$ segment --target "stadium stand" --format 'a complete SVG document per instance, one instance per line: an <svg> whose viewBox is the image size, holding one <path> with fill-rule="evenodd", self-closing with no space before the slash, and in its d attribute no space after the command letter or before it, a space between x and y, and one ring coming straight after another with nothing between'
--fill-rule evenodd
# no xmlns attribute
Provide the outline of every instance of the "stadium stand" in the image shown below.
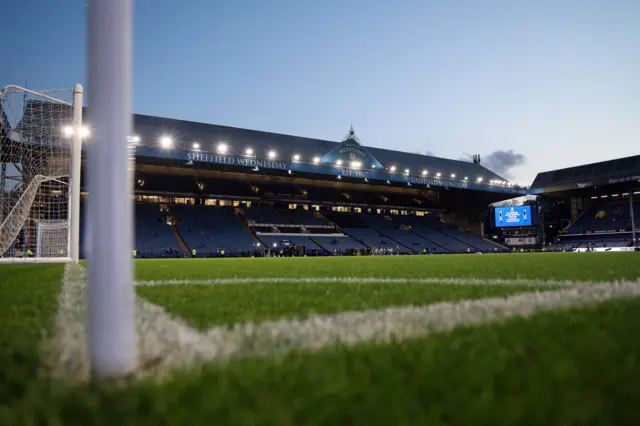
<svg viewBox="0 0 640 426"><path fill-rule="evenodd" d="M173 218L169 210L161 211L161 206L150 204L136 204L135 209L135 217L136 225L135 242L136 248L140 257L182 257L186 255L184 251L172 229L172 225L168 223L168 219Z"/></svg>
<svg viewBox="0 0 640 426"><path fill-rule="evenodd" d="M196 256L201 257L220 255L224 251L225 256L236 256L245 253L252 253L256 248L257 241L246 230L232 207L213 207L198 205L172 205L171 209L175 212L178 219L177 229L190 250L196 249Z"/></svg>

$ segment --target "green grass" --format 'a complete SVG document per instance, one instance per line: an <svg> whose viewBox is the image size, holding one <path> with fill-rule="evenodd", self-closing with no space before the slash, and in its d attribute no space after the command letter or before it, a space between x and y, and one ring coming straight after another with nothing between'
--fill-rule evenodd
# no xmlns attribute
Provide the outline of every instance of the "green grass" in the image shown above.
<svg viewBox="0 0 640 426"><path fill-rule="evenodd" d="M479 327L461 327L424 338L393 344L363 344L353 348L331 347L315 354L296 352L274 358L250 358L203 366L199 371L176 373L162 385L146 381L124 386L103 380L76 386L52 382L38 375L41 335L52 327L62 266L26 265L0 267L0 425L152 425L197 424L238 425L513 425L635 425L640 405L640 299L618 300L587 308L538 314L528 319L516 318ZM419 277L483 277L592 280L640 279L640 256L636 253L476 255L374 258L274 259L136 261L138 279L200 279L228 277L297 277L330 276ZM138 288L139 293L200 325L324 312L497 295L516 288L489 286L377 285L305 284L212 285Z"/></svg>
<svg viewBox="0 0 640 426"><path fill-rule="evenodd" d="M0 406L22 397L29 392L29 383L36 378L40 366L39 351L44 334L52 330L53 318L57 309L57 298L63 271L63 265L5 265L0 268L0 398Z"/></svg>
<svg viewBox="0 0 640 426"><path fill-rule="evenodd" d="M275 284L255 283L250 284L216 285L178 285L137 287L138 294L156 304L164 306L169 312L181 317L196 327L204 328L214 325L252 321L256 322L282 318L305 318L314 313L330 314L343 311L372 309L408 305L424 305L438 302L503 296L550 287L539 287L519 285L506 286L375 283L358 284L354 283L281 283Z"/></svg>
<svg viewBox="0 0 640 426"><path fill-rule="evenodd" d="M465 327L426 338L394 345L362 345L353 349L335 348L313 355L300 352L273 359L245 359L222 366L209 365L197 373L177 375L164 385L142 383L123 389L104 383L96 383L25 400L11 412L11 418L24 424L119 425L215 424L220 425L382 425L629 425L635 423L640 402L637 384L640 379L640 303L634 299L606 303L596 308L541 314L529 320L515 319L483 327Z"/></svg>
<svg viewBox="0 0 640 426"><path fill-rule="evenodd" d="M614 253L542 253L447 255L368 257L294 258L217 259L140 260L136 264L136 275L139 280L194 279L226 278L302 277L399 277L407 278L428 277L487 278L565 280L597 280L636 279L640 277L640 253L634 252Z"/></svg>

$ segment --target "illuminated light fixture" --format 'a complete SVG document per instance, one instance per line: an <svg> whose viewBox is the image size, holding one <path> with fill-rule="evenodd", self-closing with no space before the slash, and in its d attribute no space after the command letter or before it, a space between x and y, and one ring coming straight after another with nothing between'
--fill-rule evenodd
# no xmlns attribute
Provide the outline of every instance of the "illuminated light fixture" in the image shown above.
<svg viewBox="0 0 640 426"><path fill-rule="evenodd" d="M365 177L364 180L364 182L369 182L368 178Z"/></svg>
<svg viewBox="0 0 640 426"><path fill-rule="evenodd" d="M388 184L392 183L388 180L385 182Z"/></svg>
<svg viewBox="0 0 640 426"><path fill-rule="evenodd" d="M192 148L196 150L199 150L200 148L200 144L196 142L195 141L192 145Z"/></svg>
<svg viewBox="0 0 640 426"><path fill-rule="evenodd" d="M339 160L336 161L336 165L338 166L342 166L343 162L343 161L339 159Z"/></svg>
<svg viewBox="0 0 640 426"><path fill-rule="evenodd" d="M139 136L135 135L133 135L132 137L131 135L130 141L135 144L140 143L141 140Z"/></svg>
<svg viewBox="0 0 640 426"><path fill-rule="evenodd" d="M318 157L314 157L313 159L313 163L316 164L318 164L320 162L320 158Z"/></svg>
<svg viewBox="0 0 640 426"><path fill-rule="evenodd" d="M273 247L277 247L277 243L273 243Z"/></svg>
<svg viewBox="0 0 640 426"><path fill-rule="evenodd" d="M466 177L465 175L464 180L467 181L468 179L467 175Z"/></svg>
<svg viewBox="0 0 640 426"><path fill-rule="evenodd" d="M83 138L90 136L91 133L89 128L84 126L80 128L80 136Z"/></svg>
<svg viewBox="0 0 640 426"><path fill-rule="evenodd" d="M68 125L63 127L62 132L64 136L69 137L73 135L74 134L74 130L72 126L71 126Z"/></svg>
<svg viewBox="0 0 640 426"><path fill-rule="evenodd" d="M449 176L453 179L456 177L455 173L453 173Z"/></svg>
<svg viewBox="0 0 640 426"><path fill-rule="evenodd" d="M391 171L389 172L393 172L392 173L396 171L396 166L391 166L389 170Z"/></svg>
<svg viewBox="0 0 640 426"><path fill-rule="evenodd" d="M407 182L407 186L412 186L411 182Z"/></svg>
<svg viewBox="0 0 640 426"><path fill-rule="evenodd" d="M410 169L406 169L404 170L405 174L409 175L410 173Z"/></svg>
<svg viewBox="0 0 640 426"><path fill-rule="evenodd" d="M351 165L351 167L355 169L359 169L361 167L362 163L358 161L352 161L350 165Z"/></svg>
<svg viewBox="0 0 640 426"><path fill-rule="evenodd" d="M372 164L371 168L374 169L376 169L376 165L374 164Z"/></svg>
<svg viewBox="0 0 640 426"><path fill-rule="evenodd" d="M246 148L245 153L247 155L253 155L254 152L252 148Z"/></svg>
<svg viewBox="0 0 640 426"><path fill-rule="evenodd" d="M423 170L422 172L422 176L427 176L428 172L427 170Z"/></svg>
<svg viewBox="0 0 640 426"><path fill-rule="evenodd" d="M228 150L228 145L224 143L220 143L217 147L217 152L220 154L226 154Z"/></svg>
<svg viewBox="0 0 640 426"><path fill-rule="evenodd" d="M256 171L255 172L259 171L259 169L257 166L253 168L252 171Z"/></svg>
<svg viewBox="0 0 640 426"><path fill-rule="evenodd" d="M277 154L275 153L277 152L273 151L274 150L268 152L268 158L271 159L275 159Z"/></svg>
<svg viewBox="0 0 640 426"><path fill-rule="evenodd" d="M342 179L342 176L341 175L337 175L337 179L340 180Z"/></svg>
<svg viewBox="0 0 640 426"><path fill-rule="evenodd" d="M436 177L439 177L437 178L441 177L441 173L439 171L437 174L436 172Z"/></svg>
<svg viewBox="0 0 640 426"><path fill-rule="evenodd" d="M167 136L162 136L160 139L160 143L161 147L167 149L172 147L173 143L173 141L171 137Z"/></svg>
<svg viewBox="0 0 640 426"><path fill-rule="evenodd" d="M295 154L293 157L293 161L300 161L300 157L301 158L299 154Z"/></svg>
<svg viewBox="0 0 640 426"><path fill-rule="evenodd" d="M291 175L292 173L292 171L290 170L288 170L288 174Z"/></svg>

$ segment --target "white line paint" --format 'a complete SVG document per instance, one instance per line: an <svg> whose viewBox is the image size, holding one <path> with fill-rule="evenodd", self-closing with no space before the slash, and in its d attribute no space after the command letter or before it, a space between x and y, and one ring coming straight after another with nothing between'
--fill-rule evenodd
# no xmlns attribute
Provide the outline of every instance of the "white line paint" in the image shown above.
<svg viewBox="0 0 640 426"><path fill-rule="evenodd" d="M282 278L270 277L272 278L232 278L197 280L161 280L137 281L136 285L143 286L186 285L222 285L245 284L287 284L292 283L296 284L317 283L362 284L435 284L462 285L509 285L532 286L570 286L576 283L571 281L550 281L527 279L497 279L475 278L439 278L435 277L429 278L394 278L372 277L330 277L294 278L290 277Z"/></svg>
<svg viewBox="0 0 640 426"><path fill-rule="evenodd" d="M246 356L271 356L298 349L316 351L340 343L354 345L363 342L388 342L423 337L432 332L447 330L462 325L477 325L514 317L526 317L542 312L595 304L613 299L640 296L640 281L621 281L612 283L600 283L564 282L571 287L554 288L540 292L529 292L507 297L455 302L446 302L423 306L390 308L375 310L345 312L334 315L313 315L306 319L284 319L257 324L249 323L218 327L202 332L193 329L182 321L167 314L163 308L142 300L136 301L136 319L140 356L137 377L149 376L162 377L173 369L191 367L205 361L219 361ZM84 269L77 265L67 265L60 300L60 307L56 323L56 337L46 354L52 373L57 377L82 380L89 376L89 368L86 347L85 309L86 302Z"/></svg>

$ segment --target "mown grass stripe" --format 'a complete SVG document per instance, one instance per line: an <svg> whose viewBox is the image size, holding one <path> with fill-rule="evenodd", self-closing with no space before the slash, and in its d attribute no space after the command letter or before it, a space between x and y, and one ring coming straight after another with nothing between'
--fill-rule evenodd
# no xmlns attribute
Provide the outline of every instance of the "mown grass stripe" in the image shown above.
<svg viewBox="0 0 640 426"><path fill-rule="evenodd" d="M367 277L302 277L298 278L229 278L200 280L196 279L150 280L136 281L136 285L143 286L186 285L211 285L256 284L322 283L369 284L435 284L458 285L512 285L521 286L525 285L536 286L568 286L575 285L575 281L551 281L527 279L497 279L475 278L389 278Z"/></svg>

